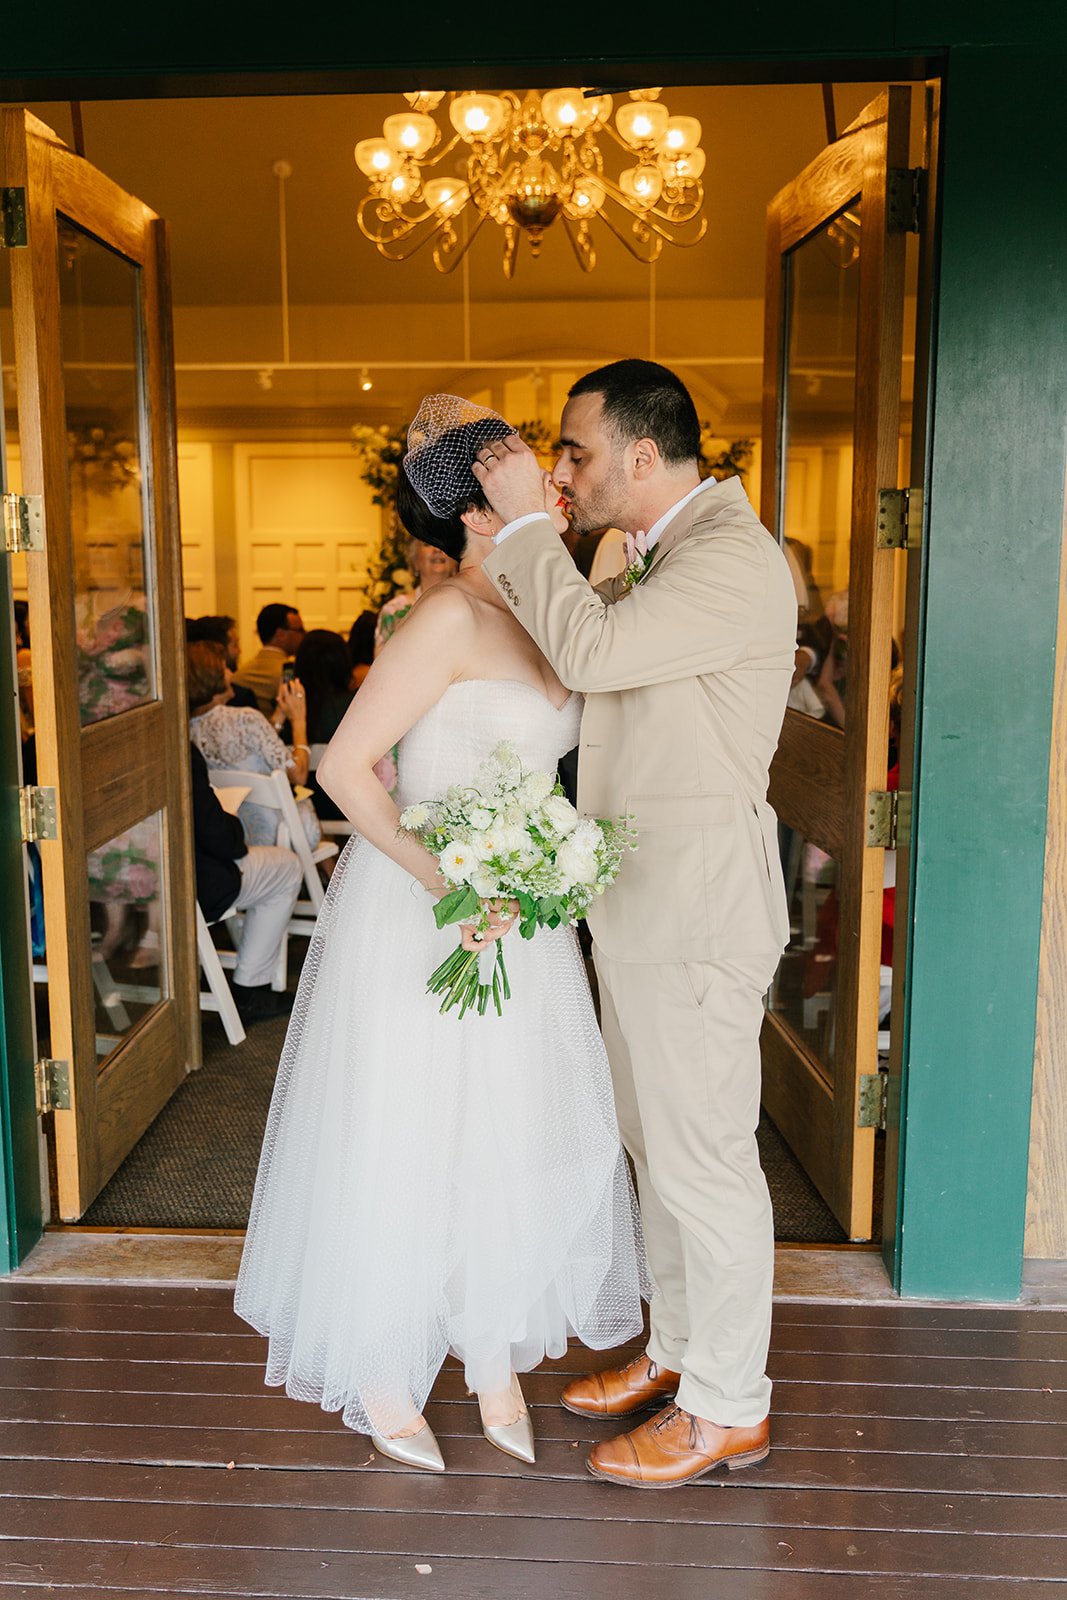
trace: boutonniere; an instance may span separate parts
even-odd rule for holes
[[[624,534],[627,564],[623,573],[627,590],[634,588],[642,580],[652,561],[654,549],[648,546],[646,532],[638,531],[636,535]]]

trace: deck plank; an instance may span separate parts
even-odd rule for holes
[[[772,1351],[774,1449],[766,1462],[734,1479],[722,1474],[663,1496],[628,1492],[591,1480],[584,1465],[588,1444],[611,1429],[565,1412],[556,1404],[562,1380],[610,1359],[576,1347],[525,1380],[539,1442],[536,1468],[502,1457],[485,1443],[458,1365],[448,1362],[427,1409],[450,1470],[440,1477],[411,1472],[383,1458],[333,1416],[262,1386],[265,1341],[233,1315],[230,1290],[7,1282],[0,1297],[0,1597],[65,1592],[85,1600],[191,1595],[318,1600],[630,1600],[857,1600],[1010,1600],[1063,1590],[1067,1569],[1067,1314],[1024,1310],[793,1302],[777,1306]]]

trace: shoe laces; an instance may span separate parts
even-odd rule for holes
[[[688,1424],[688,1446],[691,1451],[702,1449],[703,1443],[697,1416],[674,1404],[652,1423],[652,1431],[659,1433],[674,1427],[684,1418]]]
[[[649,1380],[656,1381],[660,1374],[659,1366],[643,1353],[635,1358],[621,1370],[629,1372],[639,1368],[642,1364],[647,1362],[647,1376]]]

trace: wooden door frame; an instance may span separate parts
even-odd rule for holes
[[[848,674],[848,734],[789,710],[771,773],[770,801],[782,819],[840,862],[833,1083],[808,1047],[773,1010],[763,1026],[764,1104],[851,1239],[871,1239],[875,1148],[874,1128],[858,1126],[860,1078],[877,1072],[878,970],[881,940],[884,852],[866,844],[867,795],[885,788],[890,665],[888,649],[871,653],[871,638],[892,639],[894,552],[875,548],[878,488],[897,485],[905,252],[905,235],[887,227],[887,172],[908,165],[911,87],[891,86],[773,199],[768,209],[761,507],[769,529],[779,536],[785,464],[781,457],[788,333],[784,295],[785,263],[790,252],[860,195],[863,235],[876,247],[860,248],[849,576],[849,657],[867,670]]]
[[[78,1218],[200,1056],[194,917],[177,890],[194,882],[184,669],[174,644],[184,638],[176,483],[175,413],[169,328],[169,277],[165,223],[76,155],[31,114],[7,109],[2,113],[6,180],[26,190],[29,246],[11,259],[23,493],[43,495],[46,521],[45,550],[26,555],[34,652],[39,783],[58,790],[59,837],[41,844],[48,952],[52,1055],[71,1063],[71,1109],[53,1111],[61,1215]],[[57,211],[140,267],[144,414],[149,444],[147,497],[157,698],[129,711],[82,728],[75,694],[76,666],[68,652],[75,636],[56,230]],[[160,844],[167,930],[162,959],[167,1001],[143,1020],[96,1071],[94,993],[82,935],[67,932],[90,927],[86,855],[154,810],[159,793],[167,795],[168,819]],[[137,753],[142,781],[108,780],[118,747]],[[70,608],[66,630],[52,626],[59,607]],[[155,1074],[143,1068],[148,1051],[166,1070]]]

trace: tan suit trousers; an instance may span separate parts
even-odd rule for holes
[[[774,1250],[771,1205],[755,1139],[760,1100],[759,1036],[765,995],[779,955],[726,962],[650,964],[617,962],[593,947],[602,1005],[602,1028],[611,1065],[621,1135],[636,1168],[648,1259],[659,1290],[651,1305],[650,1360],[682,1374],[677,1404],[700,1417],[724,1426],[755,1424],[768,1414],[771,1386],[765,1372],[770,1330]]]

